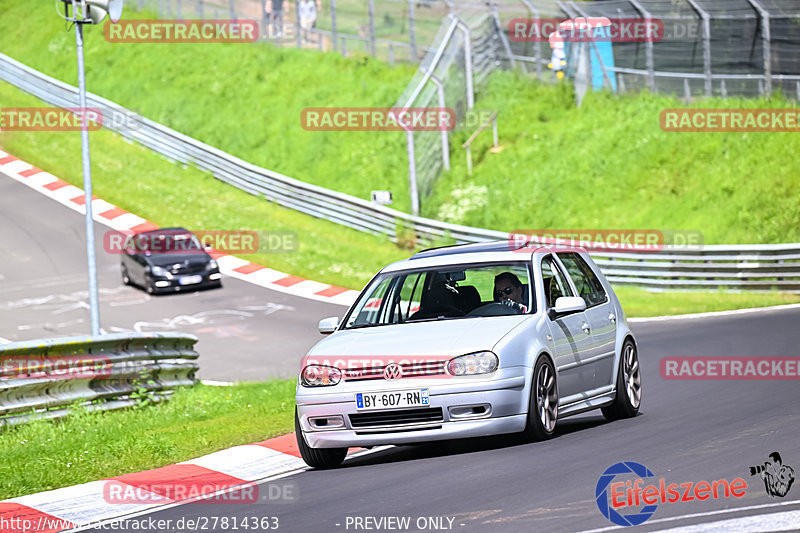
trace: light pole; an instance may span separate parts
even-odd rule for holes
[[[119,20],[122,12],[123,0],[62,0],[65,4],[65,18],[73,23],[75,28],[77,55],[79,90],[79,111],[81,115],[81,136],[83,179],[83,186],[85,193],[85,223],[89,289],[89,305],[92,335],[100,335],[100,327],[94,231],[92,209],[92,193],[91,166],[88,127],[88,121],[83,44],[83,24],[99,24],[108,12],[113,22]],[[72,17],[68,16],[70,2],[72,6]]]

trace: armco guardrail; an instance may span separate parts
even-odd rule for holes
[[[209,171],[217,178],[250,193],[292,209],[362,231],[386,235],[395,242],[398,238],[397,230],[410,229],[422,241],[434,242],[447,237],[458,243],[482,242],[508,239],[509,233],[447,223],[410,215],[351,196],[315,186],[251,164],[138,115],[100,97],[90,94],[86,105],[127,117],[125,126],[111,125],[111,129],[171,159]],[[665,246],[663,250],[653,253],[591,253],[612,283],[637,285],[665,289],[720,288],[767,290],[775,289],[800,293],[800,244],[779,244],[775,245],[709,245],[691,248]],[[62,107],[77,107],[77,89],[0,54],[0,78],[51,104]]]
[[[775,245],[710,245],[691,247],[667,246],[655,253],[620,253],[594,252],[590,254],[611,283],[619,285],[635,285],[656,289],[711,289],[726,288],[736,290],[777,290],[800,293],[800,244],[779,244]]]
[[[194,335],[171,333],[120,333],[104,335],[28,341],[0,345],[0,427],[21,423],[36,418],[57,418],[69,414],[73,405],[82,404],[88,410],[110,410],[134,405],[144,395],[154,402],[168,398],[176,387],[194,385],[198,354],[193,347],[198,339]]]

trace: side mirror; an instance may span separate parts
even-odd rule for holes
[[[334,317],[325,318],[319,322],[318,329],[321,334],[329,334],[334,332],[338,328],[339,324],[339,318],[334,316]]]
[[[556,299],[555,308],[550,308],[548,312],[548,317],[552,320],[564,315],[576,312],[584,311],[586,307],[585,301],[580,297],[560,297]]]

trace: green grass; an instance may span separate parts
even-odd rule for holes
[[[397,247],[384,237],[366,234],[284,208],[234,188],[197,169],[172,163],[143,147],[125,142],[121,137],[106,130],[90,132],[94,194],[162,226],[182,226],[198,230],[222,230],[295,231],[298,236],[298,248],[296,252],[246,255],[241,257],[287,273],[341,286],[359,289],[381,268],[390,262],[408,257],[411,252]],[[80,157],[80,135],[73,132],[0,132],[0,144],[13,154],[77,186],[82,188],[82,169]],[[41,105],[39,101],[4,82],[0,82],[0,101],[11,107],[27,107]]]
[[[471,131],[453,134],[453,169],[441,177],[431,197],[422,200],[422,214],[454,222],[503,230],[621,228],[690,229],[703,231],[706,243],[769,243],[800,241],[800,214],[795,200],[800,192],[795,156],[800,150],[800,137],[791,133],[669,133],[661,131],[658,120],[660,110],[682,105],[672,97],[644,94],[619,97],[603,93],[589,94],[581,108],[575,107],[571,88],[542,86],[519,74],[499,71],[479,98],[477,107],[499,110],[500,153],[487,153],[491,135],[485,132],[474,147],[475,172],[467,177],[463,151],[457,146]],[[302,180],[365,198],[374,189],[393,190],[396,209],[409,210],[407,167],[404,135],[397,132],[309,132],[300,127],[299,118],[304,107],[335,106],[392,106],[414,73],[411,66],[392,67],[363,55],[347,59],[310,50],[280,49],[267,44],[110,44],[105,41],[100,27],[87,29],[87,75],[89,89],[167,125],[242,158]],[[4,2],[0,8],[0,51],[58,78],[75,84],[74,40],[46,0],[24,2]],[[793,104],[778,97],[770,101],[713,99],[693,104],[697,107],[785,107]],[[355,20],[365,15],[364,7],[344,1],[341,7]],[[126,18],[146,16],[129,9]]]
[[[615,286],[614,289],[628,317],[646,317],[709,312],[800,303],[800,294],[793,294],[777,292],[770,292],[760,293],[716,291],[712,292],[688,291],[662,292],[653,292],[630,286]]]
[[[295,381],[291,380],[278,380],[261,383],[245,383],[223,387],[197,386],[178,390],[168,402],[143,408],[99,413],[81,413],[56,421],[36,421],[0,432],[0,447],[3,451],[3,459],[0,463],[0,500],[162,466],[194,458],[233,446],[261,441],[293,430],[294,396]]]
[[[294,253],[255,254],[242,257],[288,273],[350,288],[360,289],[372,275],[387,263],[407,257],[411,252],[391,244],[383,237],[364,234],[275,205],[231,187],[200,171],[172,163],[144,148],[126,142],[116,134],[103,130],[90,133],[92,146],[94,191],[96,195],[163,226],[181,225],[194,229],[294,230],[299,236],[299,249]],[[774,294],[700,293],[653,293],[631,287],[617,287],[629,316],[646,316],[772,305],[800,301],[800,296]],[[77,186],[82,186],[79,135],[67,132],[6,132],[0,134],[0,144],[12,153]],[[41,105],[37,100],[0,81],[0,100],[14,107]]]

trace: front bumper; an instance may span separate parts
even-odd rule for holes
[[[313,389],[298,387],[296,399],[299,419],[306,442],[313,448],[332,448],[414,443],[519,432],[525,427],[529,399],[528,368],[524,367],[501,368],[488,378],[411,379],[389,382],[383,380],[366,382],[348,382],[328,388]],[[378,423],[366,426],[353,426],[350,416],[364,412],[356,410],[355,393],[363,392],[415,390],[421,388],[430,388],[430,406],[424,409],[441,410],[441,419],[416,423],[388,424]],[[325,428],[314,427],[309,420],[341,417],[341,427]],[[410,410],[399,409],[395,412]]]
[[[218,270],[211,270],[198,273],[190,274],[176,274],[171,277],[154,277],[151,273],[150,277],[153,284],[155,293],[179,292],[200,289],[221,287],[221,276]],[[181,284],[180,280],[183,278],[189,278],[194,276],[200,276],[201,280],[197,283]]]

